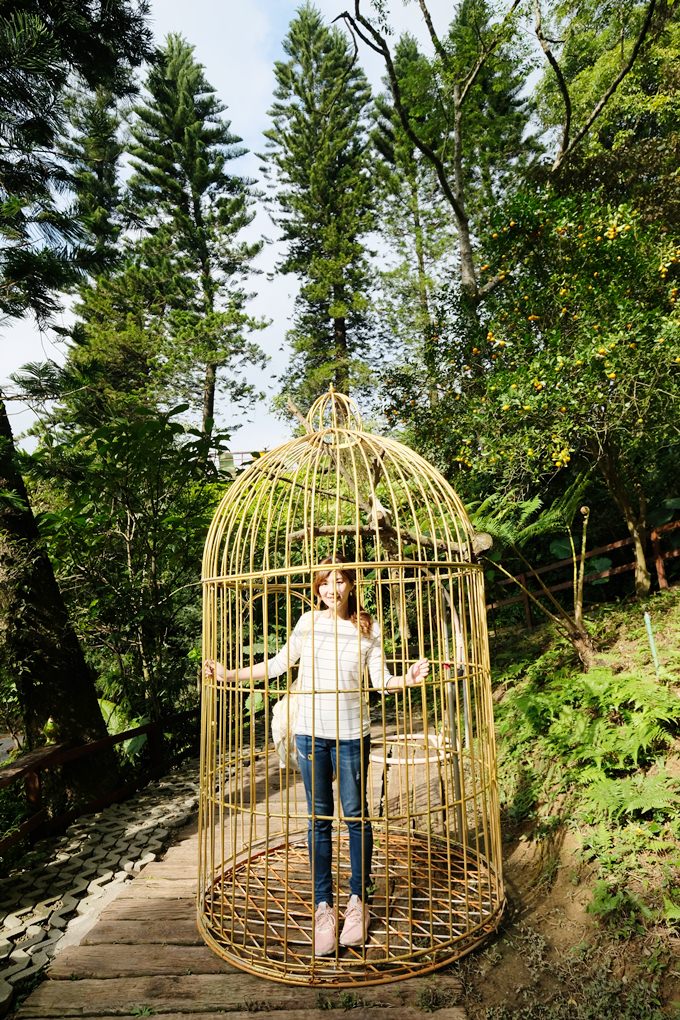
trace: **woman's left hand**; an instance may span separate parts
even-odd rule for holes
[[[421,659],[412,665],[407,672],[406,677],[406,686],[412,686],[421,683],[429,674],[430,665],[428,659]]]

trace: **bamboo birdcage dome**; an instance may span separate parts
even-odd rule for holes
[[[397,441],[364,431],[355,403],[332,390],[314,403],[307,418],[307,433],[257,458],[231,485],[212,520],[204,555],[204,659],[239,671],[239,680],[224,684],[211,673],[203,682],[199,842],[198,925],[205,940],[222,958],[251,973],[288,983],[338,987],[382,983],[429,972],[465,955],[497,927],[504,904],[499,816],[483,576],[474,556],[472,528],[460,500],[442,476],[424,459]],[[431,670],[424,683],[385,693],[364,684],[360,709],[370,717],[370,753],[367,767],[365,819],[373,831],[371,923],[366,944],[314,956],[314,891],[306,838],[310,819],[300,773],[280,760],[271,738],[271,709],[296,679],[295,666],[276,678],[253,679],[251,665],[269,659],[283,647],[298,617],[314,607],[313,582],[321,561],[339,557],[355,572],[359,600],[380,626],[385,666],[393,677],[402,676],[414,659],[428,658]],[[350,869],[346,822],[336,794],[333,825],[333,882],[336,902],[342,910]]]

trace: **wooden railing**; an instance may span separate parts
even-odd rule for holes
[[[0,853],[29,836],[36,839],[61,830],[80,815],[97,811],[115,802],[123,800],[137,790],[144,779],[161,774],[164,766],[163,753],[163,733],[173,730],[178,723],[198,718],[198,708],[176,714],[163,720],[144,724],[114,735],[80,745],[74,745],[65,743],[48,745],[29,752],[0,767],[0,790],[22,780],[30,816],[14,831],[0,841]],[[146,733],[148,744],[147,767],[134,779],[99,797],[75,808],[52,817],[43,805],[42,790],[42,774],[75,760],[90,756],[131,738]]]
[[[647,563],[656,572],[659,589],[668,588],[665,566],[666,561],[680,556],[680,549],[664,549],[662,545],[664,536],[680,527],[680,521],[675,521],[652,529],[650,536],[650,542],[652,554]],[[537,568],[533,571],[520,573],[513,578],[506,578],[497,582],[504,586],[519,582],[524,588],[528,588],[533,596],[540,598],[544,593],[540,585],[532,584],[532,580],[545,574],[573,567],[572,558],[566,558]],[[488,603],[487,608],[488,612],[507,605],[522,603],[527,627],[531,630],[534,624],[532,612],[532,602],[527,592],[520,589],[518,594]],[[631,561],[587,575],[587,582],[603,579],[635,570],[635,560]],[[625,538],[612,543],[594,548],[586,552],[584,560],[620,549],[632,546],[633,538]],[[553,593],[573,588],[573,578],[551,585],[546,584],[546,589]],[[581,562],[580,554],[577,558],[577,563]]]

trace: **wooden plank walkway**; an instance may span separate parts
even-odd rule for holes
[[[213,953],[199,938],[195,921],[195,883],[197,840],[195,825],[182,832],[163,860],[147,866],[134,881],[126,885],[79,944],[66,949],[54,958],[46,978],[15,1011],[16,1020],[66,1020],[73,1017],[107,1020],[152,1016],[157,1020],[210,1020],[227,1015],[234,1020],[246,1020],[254,1012],[273,1014],[280,1020],[325,1020],[328,1009],[361,1006],[360,1015],[368,1020],[424,1020],[423,1008],[431,1009],[435,998],[445,1007],[436,1011],[436,1020],[467,1020],[464,1008],[448,1004],[460,1001],[460,981],[448,973],[359,989],[354,992],[285,985],[255,977],[232,967]]]

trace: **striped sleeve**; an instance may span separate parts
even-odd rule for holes
[[[280,676],[299,661],[301,654],[304,637],[308,629],[307,620],[311,614],[306,612],[299,619],[285,644],[281,648],[278,653],[267,661],[267,674],[272,679]]]
[[[383,650],[381,633],[378,624],[374,622],[372,629],[369,647],[366,656],[365,663],[368,670],[372,686],[378,689],[385,689],[389,680],[391,679],[391,675],[386,667]]]

